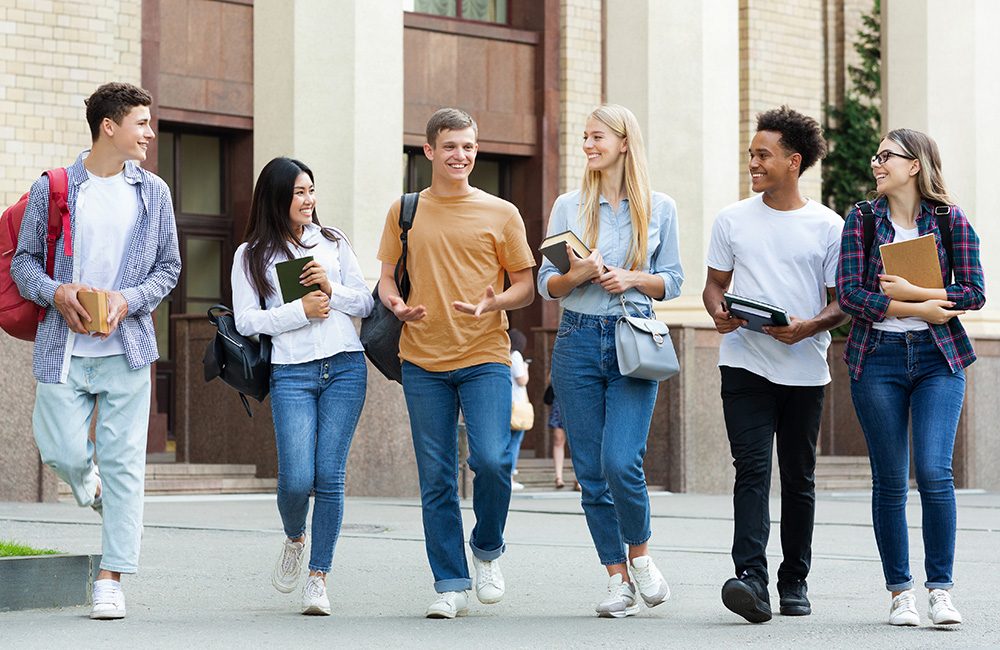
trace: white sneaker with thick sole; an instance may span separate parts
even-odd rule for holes
[[[467,591],[452,591],[440,593],[438,599],[429,606],[426,611],[425,616],[429,618],[454,619],[454,618],[467,615],[469,598]]]
[[[962,615],[956,610],[952,603],[949,591],[941,589],[934,589],[929,592],[929,615],[934,625],[950,625],[961,624],[963,621]]]
[[[668,584],[654,563],[650,556],[640,556],[633,559],[630,564],[630,573],[638,588],[639,593],[647,607],[654,607],[666,601],[670,596],[670,590]]]
[[[94,581],[92,596],[93,603],[90,619],[108,620],[125,618],[126,612],[124,596],[120,582],[109,579],[103,579]]]
[[[596,611],[599,617],[612,618],[621,618],[637,614],[641,608],[636,592],[632,584],[625,582],[619,573],[610,578],[608,586],[608,596],[596,606]]]
[[[305,548],[305,538],[300,542],[295,542],[285,537],[281,553],[272,573],[272,585],[279,591],[283,593],[291,593],[295,588],[301,572],[301,565]]]
[[[899,626],[919,626],[919,616],[916,606],[916,597],[913,589],[908,589],[895,596],[892,600],[888,624]]]
[[[501,601],[505,593],[505,582],[499,566],[499,559],[489,561],[481,560],[473,556],[476,576],[476,594],[480,602],[484,604],[494,604]]]
[[[331,612],[330,604],[327,593],[324,579],[322,577],[310,575],[307,579],[302,592],[302,604],[303,608],[302,613],[305,615],[324,615],[329,616]]]

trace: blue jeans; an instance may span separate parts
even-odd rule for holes
[[[956,507],[952,466],[952,459],[957,427],[964,399],[965,371],[953,372],[928,331],[894,333],[872,330],[861,379],[851,382],[852,397],[867,442],[873,477],[872,503],[873,525],[888,590],[897,591],[911,588],[914,582],[909,569],[908,535],[905,509],[909,484],[909,466],[910,454],[908,422],[912,420],[913,455],[922,510],[922,529],[925,553],[926,588],[951,589],[956,535]]]
[[[639,545],[646,542],[651,535],[649,502],[643,467],[647,438],[657,394],[657,382],[623,376],[619,373],[614,333],[617,316],[606,317],[587,315],[566,310],[557,333],[552,356],[552,384],[559,403],[569,441],[574,470],[582,491],[582,504],[589,529],[601,563],[607,565],[626,563],[626,545]]]
[[[458,451],[457,422],[460,407],[465,419],[469,451],[469,467],[474,472],[473,505],[476,521],[470,540],[471,552],[481,560],[493,560],[501,556],[505,549],[503,537],[511,493],[511,464],[507,449],[510,438],[511,393],[509,367],[500,363],[486,363],[444,372],[431,372],[404,360],[402,367],[403,388],[409,415],[420,484],[425,545],[437,592],[470,590],[471,584],[464,547],[464,537],[458,491]]]
[[[511,467],[511,473],[513,474],[517,467],[517,461],[519,456],[520,450],[525,434],[525,430],[510,430],[510,437],[507,448],[507,452],[510,457]]]
[[[341,527],[344,497],[345,469],[350,446],[366,395],[367,369],[362,352],[341,352],[331,357],[298,364],[273,364],[270,382],[272,410],[278,457],[277,503],[285,534],[290,538],[297,538],[305,532],[310,493],[315,494],[312,520],[312,539],[309,570],[326,573],[330,571],[335,546]]]

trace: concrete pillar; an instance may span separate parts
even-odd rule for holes
[[[678,206],[682,258],[686,279],[681,297],[664,305],[660,311],[671,321],[707,321],[700,299],[704,276],[705,256],[713,220],[719,209],[739,199],[739,88],[739,16],[737,0],[708,0],[696,4],[682,0],[637,0],[633,2],[610,2],[606,4],[607,18],[606,77],[608,101],[628,106],[636,115],[643,130],[649,160],[652,188],[673,196]]]

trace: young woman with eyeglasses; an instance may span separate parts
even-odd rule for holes
[[[984,306],[984,276],[979,255],[979,238],[960,207],[956,206],[945,188],[937,145],[929,136],[906,128],[889,131],[871,162],[878,197],[870,203],[875,239],[865,251],[863,203],[849,213],[844,227],[838,273],[839,304],[854,318],[845,350],[854,404],[868,447],[873,477],[872,506],[874,530],[887,586],[892,595],[889,624],[919,626],[914,581],[910,572],[906,506],[909,483],[911,420],[913,457],[922,510],[922,528],[930,618],[935,625],[962,623],[962,617],[951,601],[956,531],[956,507],[952,465],[954,444],[965,393],[965,368],[976,359],[973,347],[957,316]],[[885,274],[878,245],[912,239],[929,234],[935,238],[943,288],[915,286],[901,276]],[[942,231],[951,232],[951,251],[942,246]]]

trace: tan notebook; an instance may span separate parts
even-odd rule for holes
[[[927,234],[916,239],[880,245],[880,249],[885,273],[902,277],[914,285],[923,288],[943,288],[942,275],[934,234]]]
[[[96,291],[82,290],[77,293],[78,300],[91,317],[92,320],[84,324],[89,331],[104,334],[111,333],[108,322],[108,294],[104,291]]]

